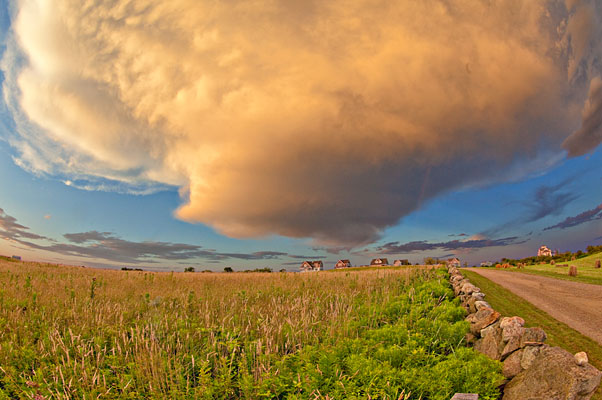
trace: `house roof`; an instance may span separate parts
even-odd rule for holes
[[[350,260],[346,259],[341,259],[343,260],[338,260],[337,264],[338,263],[340,262],[345,263],[350,263]]]

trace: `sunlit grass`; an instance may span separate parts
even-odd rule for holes
[[[553,265],[548,263],[544,264],[528,265],[521,269],[513,268],[506,269],[506,271],[510,271],[537,275],[550,277],[560,279],[586,283],[602,285],[602,268],[595,268],[595,264],[596,260],[602,260],[602,253],[596,253],[582,258],[570,261],[558,262]],[[576,265],[579,274],[575,277],[568,276],[569,266]]]
[[[421,393],[432,393],[431,398],[444,398],[457,389],[483,388],[486,397],[495,391],[496,365],[464,348],[462,339],[467,327],[463,320],[464,312],[453,297],[442,271],[423,269],[383,269],[337,273],[249,273],[241,274],[161,273],[103,270],[30,263],[0,261],[0,397],[22,392],[30,397],[37,393],[48,398],[261,398],[322,398],[329,393],[343,393],[350,398],[364,398],[370,392],[380,398],[419,398]],[[465,372],[445,373],[437,384],[429,385],[433,374],[444,365],[449,369],[459,368]],[[471,378],[461,378],[470,371]]]

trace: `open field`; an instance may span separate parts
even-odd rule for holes
[[[454,392],[479,392],[482,400],[496,398],[500,365],[464,346],[463,338],[469,324],[463,320],[465,313],[450,289],[444,270],[386,270],[333,273],[212,274],[127,272],[0,261],[0,398],[156,398],[288,398],[292,399],[361,398],[401,399],[449,399]]]
[[[461,272],[486,294],[486,299],[494,308],[505,316],[512,316],[516,315],[524,318],[528,327],[542,327],[548,335],[547,343],[553,346],[559,346],[574,354],[581,351],[587,351],[590,363],[599,369],[602,369],[602,347],[593,340],[583,335],[534,306],[530,303],[490,280],[470,270],[465,269]],[[602,389],[600,387],[592,399],[602,400]]]
[[[555,265],[547,264],[528,265],[521,269],[513,268],[506,269],[508,271],[538,275],[567,280],[602,285],[602,268],[595,268],[595,260],[602,260],[602,253],[596,253],[583,258],[577,259],[573,261],[560,262]],[[569,265],[575,265],[578,270],[578,274],[575,278],[568,275]],[[564,267],[558,266],[559,265],[568,265]]]

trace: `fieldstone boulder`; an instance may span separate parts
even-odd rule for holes
[[[480,289],[471,283],[467,281],[460,287],[461,292],[468,295],[472,294],[474,292],[480,292]]]
[[[512,317],[505,317],[500,320],[500,326],[503,332],[503,340],[507,342],[510,338],[522,335],[523,331],[524,331],[523,327],[525,322],[523,318],[516,316]]]
[[[524,369],[529,369],[532,364],[536,358],[539,354],[542,348],[545,348],[542,346],[528,346],[523,349],[521,363],[521,367]],[[547,347],[547,345],[543,346]]]
[[[484,301],[485,295],[485,294],[479,291],[480,292],[474,292],[470,295],[475,298],[479,301]]]
[[[476,313],[477,311],[477,309],[475,304],[477,300],[474,297],[470,297],[466,302],[466,308],[467,308],[469,313]]]
[[[474,345],[474,349],[485,355],[490,358],[496,360],[500,360],[500,345],[502,333],[499,323],[496,323],[482,330],[481,331],[481,339],[477,340]]]
[[[491,308],[482,308],[482,309],[473,314],[470,315],[465,319],[470,322],[470,332],[476,335],[484,328],[496,322],[500,317],[500,313],[496,311]]]
[[[525,331],[524,324],[524,319],[517,317],[503,317],[500,322],[500,327],[502,330],[502,342],[503,349],[501,352],[501,359],[504,360],[508,355],[521,348],[521,343],[522,337]]]
[[[490,304],[483,300],[477,300],[475,303],[475,307],[477,311],[478,311],[484,308],[492,308],[490,305]],[[473,294],[474,296],[474,293]]]
[[[589,360],[588,359],[587,353],[583,352],[579,352],[574,355],[574,356],[576,364],[580,366],[583,366],[588,363]]]
[[[602,373],[589,364],[578,366],[572,354],[558,347],[543,347],[529,368],[518,374],[505,386],[503,400],[548,399],[584,400],[590,399],[600,382]]]
[[[512,378],[520,373],[523,369],[521,363],[522,358],[523,354],[523,350],[519,350],[514,352],[507,357],[503,363],[502,374],[507,378]]]
[[[526,346],[541,345],[543,344],[547,337],[544,331],[538,327],[533,328],[525,328],[523,334],[521,338],[520,345],[521,348]]]

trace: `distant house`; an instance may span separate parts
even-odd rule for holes
[[[411,264],[408,259],[400,259],[402,260],[397,259],[399,260],[395,260],[393,265],[396,266],[412,265]]]
[[[335,269],[347,268],[351,267],[351,263],[350,260],[346,259],[342,259],[344,260],[338,260],[336,264],[335,265]]]
[[[543,245],[539,248],[537,256],[552,256],[552,251],[545,245]]]
[[[318,260],[319,261],[304,261],[301,266],[300,269],[301,272],[306,272],[319,271],[323,270],[323,262]]]
[[[487,262],[481,262],[480,265],[482,267],[489,267],[493,265],[493,263],[489,261],[485,261]]]
[[[378,258],[371,260],[370,266],[374,266],[389,265],[388,259],[386,258]]]
[[[447,262],[448,266],[459,267],[461,267],[461,263],[459,259],[455,257],[447,260]]]
[[[19,260],[20,261],[22,259],[21,256],[13,255],[11,258],[15,260]]]

